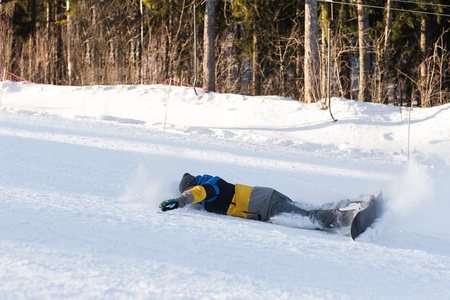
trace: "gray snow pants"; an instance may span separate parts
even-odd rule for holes
[[[294,201],[285,195],[273,189],[264,188],[264,189],[268,198],[263,201],[259,200],[256,204],[252,202],[252,196],[249,205],[249,211],[258,210],[257,219],[264,221],[268,221],[270,218],[283,213],[292,214],[297,214],[308,218],[321,229],[330,228],[350,226],[353,218],[353,213],[349,211],[342,212],[337,209],[325,210],[305,210],[295,205]],[[268,190],[271,193],[267,193]]]

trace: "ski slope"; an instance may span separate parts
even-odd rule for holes
[[[332,98],[333,115],[340,120],[333,125],[328,111],[319,110],[318,106],[279,97],[254,97],[226,94],[206,94],[198,90],[200,99],[188,88],[159,85],[67,87],[4,82],[0,116],[0,299],[450,299],[450,226],[448,220],[450,209],[450,105],[426,109],[409,109]],[[354,243],[345,231],[334,233],[298,228],[303,221],[293,218],[279,218],[268,223],[212,214],[190,207],[163,213],[158,210],[159,202],[177,196],[179,181],[184,172],[218,175],[230,182],[271,187],[310,207],[382,190],[390,210]]]

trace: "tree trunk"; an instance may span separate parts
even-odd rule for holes
[[[36,28],[37,12],[37,5],[36,0],[29,0],[30,9],[31,13],[31,22],[32,32],[34,32]]]
[[[235,88],[231,90],[231,92],[240,94],[241,92],[241,69],[243,68],[242,63],[240,59],[236,59],[241,56],[241,49],[236,45],[241,42],[241,26],[240,24],[236,24],[234,25],[235,31],[234,40],[237,42],[233,42],[232,54],[233,58],[233,63],[235,66],[233,74],[234,87]]]
[[[385,32],[384,51],[384,63],[382,75],[382,79],[380,89],[379,102],[387,104],[394,99],[388,96],[390,95],[389,90],[391,89],[390,85],[390,81],[388,77],[390,67],[391,49],[391,43],[392,21],[392,0],[387,0],[387,4]]]
[[[204,49],[203,72],[203,88],[209,91],[215,91],[215,50],[214,46],[215,36],[214,30],[215,24],[215,0],[206,0],[206,5],[204,25]]]
[[[53,7],[52,2],[53,1],[49,0],[46,3],[46,28],[48,33],[50,33],[51,27],[51,25],[54,21],[54,16],[52,13],[52,9]]]
[[[146,74],[147,62],[147,54],[145,50],[144,29],[144,20],[145,16],[144,11],[144,7],[142,1],[143,0],[140,0],[140,31],[141,57],[140,61],[141,63],[140,67],[141,69],[141,79],[140,83],[145,85],[147,78]]]
[[[55,61],[55,55],[56,51],[55,46],[55,37],[53,33],[53,28],[52,24],[54,23],[53,2],[52,0],[47,0],[46,9],[46,23],[47,39],[49,43],[49,52],[48,56],[50,60],[48,64],[48,67],[46,71],[49,79],[47,83],[54,84],[55,75],[54,68],[54,63],[51,62]]]
[[[72,61],[71,48],[72,30],[72,26],[70,12],[71,7],[70,6],[70,1],[68,0],[66,2],[67,22],[67,62],[68,80],[68,84],[72,86],[72,79],[73,75],[72,68],[73,63]]]
[[[420,66],[420,77],[419,81],[420,87],[420,101],[419,105],[423,107],[427,107],[429,102],[430,102],[428,80],[428,51],[429,43],[428,22],[425,15],[421,20],[420,35],[420,50],[423,60]]]
[[[300,99],[303,94],[301,90],[302,82],[301,84],[302,65],[301,61],[303,57],[301,49],[302,49],[300,41],[301,37],[301,30],[300,25],[296,25],[295,30],[296,28],[296,34],[295,36],[298,44],[296,48],[295,55],[295,64],[294,71],[295,69],[293,86],[294,92],[294,98]],[[302,0],[296,0],[296,17],[297,23],[295,24],[300,24],[300,19],[303,13],[303,5]]]
[[[320,77],[318,48],[317,45],[317,0],[306,0],[305,5],[305,46],[304,69],[305,102],[308,103],[316,102],[319,98],[320,89],[319,84]]]
[[[168,14],[166,19],[162,22],[164,22],[163,39],[164,50],[163,61],[164,69],[163,73],[165,78],[173,77],[176,74],[173,74],[173,70],[172,65],[173,67],[172,57],[173,59],[172,51],[173,47],[172,46],[172,24],[173,22],[171,14]],[[173,0],[168,0],[168,10],[172,12],[173,6]]]
[[[260,41],[258,21],[259,20],[258,16],[259,4],[257,0],[255,2],[254,10],[252,15],[253,21],[253,41],[252,74],[252,95],[258,95],[261,93],[260,80],[259,72],[260,68],[260,63],[259,59],[260,55],[259,50],[260,52],[259,45]]]
[[[13,46],[14,42],[14,29],[13,24],[10,20],[0,18],[0,69],[0,73],[6,69],[8,71],[13,71],[11,68],[13,64],[13,56],[14,50]]]
[[[56,55],[55,70],[56,84],[62,84],[63,74],[63,70],[64,68],[62,62],[64,61],[63,48],[62,31],[61,26],[57,26],[56,33],[56,40],[57,38],[56,47]],[[55,0],[54,11],[55,17],[54,21],[62,21],[59,19],[63,12],[62,11],[63,4],[59,1],[63,1],[61,0]]]
[[[327,24],[329,20],[328,12],[326,6],[327,5],[322,5],[321,22],[321,46],[320,69],[321,76],[320,85],[320,89],[321,95],[327,95],[327,75],[328,77],[327,70],[327,63],[328,43],[331,43],[327,39],[328,28]]]
[[[360,65],[359,86],[359,90],[358,101],[371,102],[369,83],[370,65],[369,40],[369,23],[368,16],[366,12],[365,8],[362,4],[362,0],[358,0],[358,4],[357,8],[358,12],[359,43],[359,56]]]

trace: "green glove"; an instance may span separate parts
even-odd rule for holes
[[[163,201],[159,206],[159,208],[163,211],[172,210],[178,208],[179,204],[177,200],[175,199],[168,199],[170,200]]]

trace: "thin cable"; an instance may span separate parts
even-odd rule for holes
[[[390,1],[397,2],[408,3],[412,4],[427,5],[433,6],[442,7],[450,8],[450,5],[441,4],[433,3],[418,2],[403,0],[392,0]]]
[[[353,3],[344,2],[329,0],[316,0],[319,2],[328,2],[347,5],[351,5],[355,6],[360,5],[364,7],[380,9],[388,9],[385,7],[375,6],[363,4]],[[394,8],[390,8],[391,10],[404,12],[419,13],[431,15],[441,16],[446,17],[450,17],[450,14],[445,14],[429,12],[421,11],[410,10]]]

